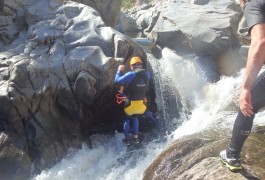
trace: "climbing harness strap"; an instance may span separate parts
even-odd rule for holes
[[[123,96],[120,94],[116,94],[116,101],[119,105],[120,104],[123,102],[128,102],[129,101],[127,96]]]

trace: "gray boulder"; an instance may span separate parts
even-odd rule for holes
[[[73,0],[76,2],[82,3],[91,7],[92,7],[99,12],[103,20],[107,26],[115,27],[116,24],[120,14],[120,11],[122,0]]]
[[[2,0],[0,3],[0,14],[1,12],[0,20],[0,24],[1,28],[0,33],[0,48],[11,43],[12,41],[16,39],[20,31],[22,31],[27,28],[31,24],[40,21],[44,19],[48,19],[54,15],[54,9],[59,8],[57,7],[64,2],[60,0],[56,1],[21,0],[19,1],[13,0]],[[92,0],[88,0],[84,1],[76,0],[76,2],[80,2],[93,8],[98,11],[106,25],[111,27],[115,27],[120,14],[121,0],[98,0],[96,1]]]
[[[121,12],[120,17],[120,22],[126,32],[137,32],[141,31],[146,28],[147,28],[151,21],[152,13],[153,15],[153,6],[150,4],[143,4],[140,6],[136,6],[131,9],[127,10],[128,11]]]
[[[238,30],[237,32],[239,39],[241,43],[242,44],[246,45],[250,45],[250,36],[248,32],[248,29],[246,21],[244,16],[243,16],[240,21],[238,26]]]
[[[180,138],[162,152],[152,163],[149,167],[145,170],[143,180],[156,179],[172,179],[176,180],[189,179],[206,179],[210,180],[223,179],[232,180],[261,179],[265,178],[264,156],[265,151],[264,144],[264,127],[259,127],[256,132],[253,132],[246,142],[241,157],[241,161],[244,168],[240,173],[231,173],[226,166],[221,163],[218,157],[220,151],[227,147],[230,139],[223,138],[227,135],[232,133],[227,129],[222,129],[205,131],[202,133],[198,133]]]
[[[238,4],[231,0],[226,0],[224,1],[210,1],[206,4],[200,5],[190,3],[176,2],[168,3],[166,7],[162,7],[160,15],[158,20],[148,37],[150,39],[155,43],[161,46],[165,46],[176,51],[179,54],[186,54],[195,53],[199,55],[207,55],[213,57],[217,57],[231,48],[239,47],[239,42],[237,36],[237,30],[240,19],[242,15],[242,12]]]
[[[90,143],[89,137],[93,132],[96,125],[101,123],[101,117],[109,110],[112,94],[114,77],[119,64],[129,65],[127,59],[134,55],[139,55],[145,62],[146,56],[142,48],[137,45],[128,38],[105,24],[98,12],[89,6],[70,1],[63,4],[57,1],[49,1],[43,0],[31,4],[25,9],[28,15],[25,20],[29,26],[26,31],[20,32],[17,38],[9,45],[4,47],[0,52],[0,160],[7,165],[0,167],[1,178],[8,179],[28,179],[31,171],[36,172],[51,166],[62,158],[70,148],[79,148],[84,141]],[[36,167],[32,171],[31,167]]]
[[[141,29],[137,27],[136,20],[132,17],[129,15],[125,13],[121,12],[120,17],[120,23],[123,28],[125,32],[137,32],[141,31]]]

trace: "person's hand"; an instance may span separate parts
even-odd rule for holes
[[[146,97],[144,97],[144,103],[145,105],[148,101]]]
[[[124,65],[119,65],[118,70],[122,71],[126,68],[125,67]]]
[[[246,116],[251,117],[249,116],[253,115],[253,109],[251,101],[251,91],[248,89],[246,89],[242,88],[240,92],[240,96],[239,100],[241,112]]]
[[[247,0],[240,0],[240,6],[242,10],[244,10],[247,3]]]

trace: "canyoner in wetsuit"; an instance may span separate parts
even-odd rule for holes
[[[123,108],[128,105],[129,101],[128,96],[126,94],[124,89],[125,89],[124,85],[119,85],[117,86],[116,84],[116,88],[115,88],[117,92],[116,93],[116,101],[118,105],[119,105]],[[155,127],[156,127],[159,132],[163,131],[162,130],[159,124],[159,120],[158,120],[153,112],[147,107],[146,111],[142,115],[149,118],[152,122]],[[146,107],[147,105],[147,101],[148,101],[146,97],[145,96],[144,100]]]
[[[125,139],[123,140],[125,144],[129,145],[131,141],[129,134],[130,128],[130,120],[134,121],[133,122],[134,130],[134,134],[133,139],[135,143],[139,143],[138,132],[139,134],[139,125],[138,116],[142,114],[146,111],[146,106],[144,100],[145,96],[148,86],[150,78],[150,74],[148,70],[142,69],[142,62],[140,58],[138,57],[133,57],[130,61],[130,67],[132,71],[130,71],[123,75],[123,71],[126,67],[124,65],[120,65],[116,74],[115,79],[115,84],[127,84],[127,89],[128,101],[125,106],[124,111],[126,113],[127,117],[124,121],[124,125],[123,125],[125,137]]]

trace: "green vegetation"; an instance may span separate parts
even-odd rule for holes
[[[153,0],[122,0],[122,8],[125,9],[129,9],[135,6],[135,5],[137,1],[143,3],[148,3],[152,1]]]
[[[132,8],[135,4],[136,0],[122,0],[122,8],[127,9],[128,9]]]

